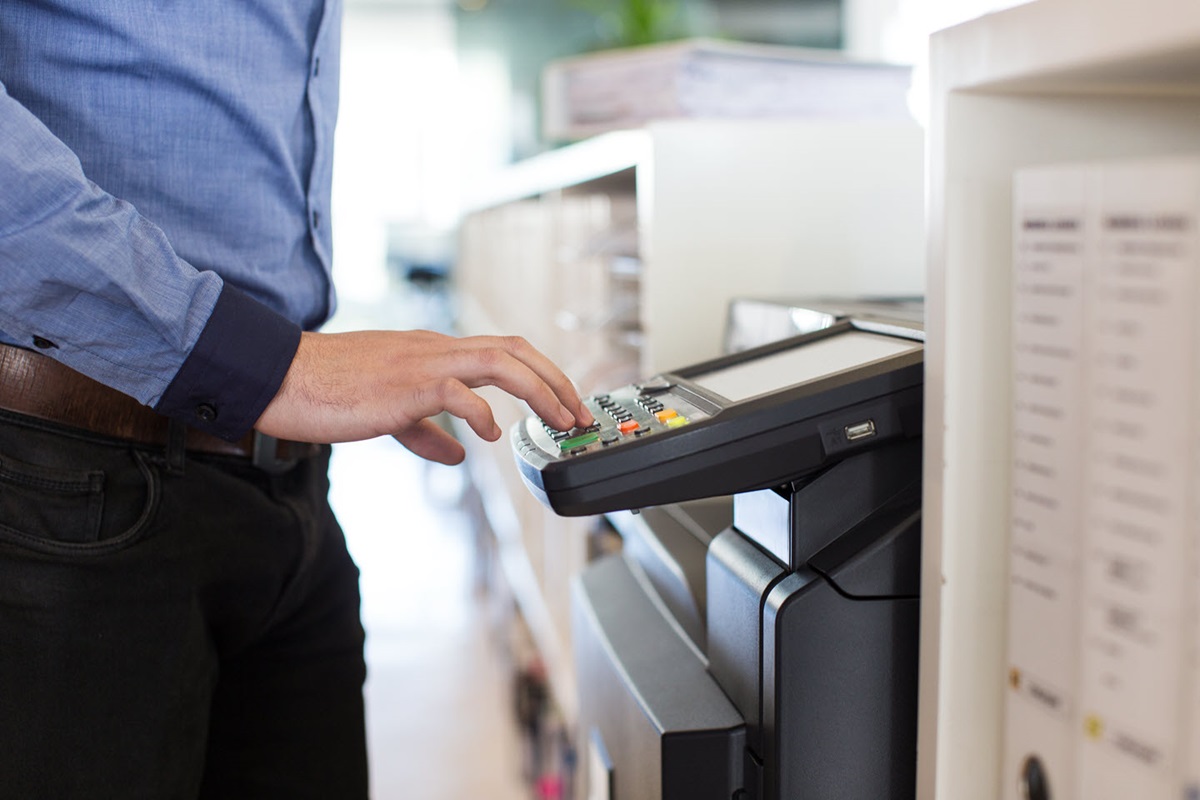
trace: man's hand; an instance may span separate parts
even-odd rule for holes
[[[278,392],[256,423],[257,430],[278,438],[327,443],[367,439],[390,434],[419,456],[446,464],[458,464],[465,455],[462,445],[428,418],[444,411],[461,418],[483,439],[495,442],[501,435],[489,405],[471,389],[492,384],[527,402],[539,417],[561,430],[594,422],[568,378],[551,361],[520,337],[453,337],[426,331],[366,331],[335,334],[303,333],[298,351]]]

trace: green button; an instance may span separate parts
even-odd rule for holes
[[[568,439],[559,442],[560,450],[565,451],[572,449],[576,447],[588,445],[595,442],[600,438],[598,433],[592,432]]]

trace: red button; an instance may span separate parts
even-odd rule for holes
[[[634,420],[629,420],[619,424],[618,429],[624,434],[628,434],[639,428],[639,423]]]

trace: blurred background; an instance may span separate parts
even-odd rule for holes
[[[542,79],[548,64],[565,57],[696,37],[806,49],[915,66],[906,99],[910,115],[922,124],[925,42],[929,32],[1008,4],[998,0],[346,0],[333,216],[339,310],[327,329],[428,328],[456,333],[521,332],[560,361],[586,391],[657,365],[641,353],[644,320],[620,305],[631,284],[636,307],[644,256],[648,173],[630,177],[643,164],[635,154],[610,176],[604,169],[555,189],[505,195],[506,179],[531,175],[522,165],[563,164],[545,159],[580,146],[545,134]],[[368,721],[375,797],[441,800],[572,797],[575,754],[567,597],[570,575],[597,553],[620,544],[598,519],[563,527],[522,504],[505,439],[488,453],[472,442],[468,465],[453,469],[426,465],[389,440],[345,445],[335,448],[333,501],[363,574],[364,619],[368,632]],[[555,292],[601,280],[609,308],[597,318],[567,302],[535,303],[519,313],[547,319],[547,326],[513,331],[502,313],[471,310],[469,296],[490,280],[525,281],[538,258],[576,265],[603,255],[601,278],[583,269]],[[497,399],[500,424],[524,409],[502,409]],[[575,241],[562,233],[569,225],[583,230]],[[554,228],[549,240],[526,229]]]
[[[344,314],[367,313],[414,264],[440,270],[451,265],[464,197],[506,165],[563,144],[541,135],[541,75],[546,64],[556,58],[649,41],[704,36],[740,41],[824,48],[867,58],[921,65],[929,32],[1017,2],[1013,0],[503,0],[347,0],[334,193],[338,288]],[[641,5],[663,9],[656,24],[639,26],[627,21]],[[920,103],[920,85],[914,90],[914,103]]]

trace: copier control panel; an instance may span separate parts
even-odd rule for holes
[[[851,319],[825,329],[662,374],[585,400],[597,421],[590,427],[560,433],[533,415],[513,426],[513,452],[523,477],[532,492],[559,514],[573,517],[772,487],[884,443],[920,435],[924,332],[918,323],[889,323]]]

